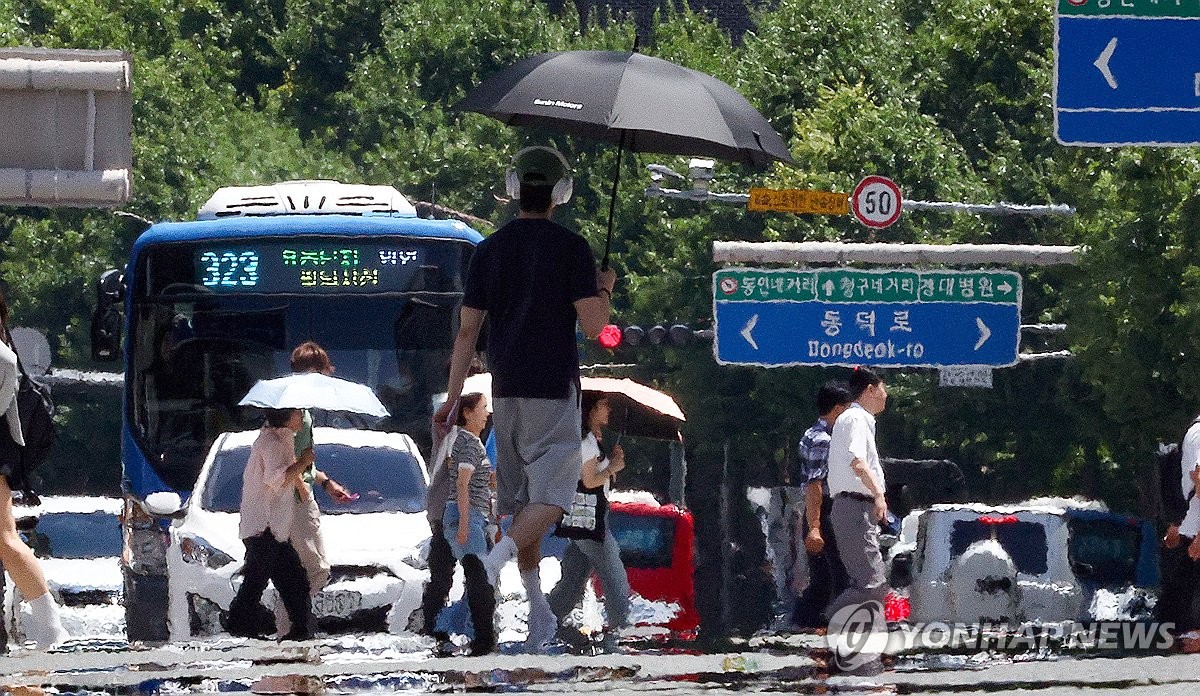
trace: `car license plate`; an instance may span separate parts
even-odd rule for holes
[[[347,616],[361,608],[362,597],[360,592],[348,590],[321,591],[313,600],[314,613],[318,616]]]

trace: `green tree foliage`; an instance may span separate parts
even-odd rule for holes
[[[636,28],[620,16],[578,17],[573,7],[533,0],[424,0],[419,3],[334,0],[0,0],[0,44],[125,49],[134,56],[135,199],[125,211],[149,219],[186,219],[217,186],[317,176],[395,185],[413,198],[436,201],[500,224],[511,215],[501,178],[513,150],[527,143],[553,142],[576,164],[576,198],[558,216],[602,248],[613,172],[622,167],[612,262],[622,278],[615,305],[622,323],[680,320],[702,327],[711,321],[712,241],[818,240],[1084,244],[1080,268],[1025,269],[1024,322],[1067,322],[1075,360],[1026,364],[994,372],[994,390],[940,390],[933,370],[893,371],[892,407],[879,423],[884,451],[896,457],[949,457],[961,463],[977,496],[998,500],[1048,492],[1096,494],[1123,508],[1149,502],[1130,482],[1146,480],[1153,441],[1172,438],[1200,404],[1194,346],[1200,344],[1200,271],[1196,264],[1200,171],[1194,150],[1076,149],[1054,143],[1050,103],[1054,9],[1048,0],[891,0],[874,4],[805,0],[754,3],[752,31],[732,38],[703,15],[666,4],[642,50],[718,76],[746,95],[789,141],[798,165],[763,171],[720,165],[715,190],[744,191],[750,184],[848,192],[864,174],[879,173],[897,180],[911,200],[1073,204],[1079,211],[1073,219],[908,213],[895,226],[875,233],[844,217],[749,214],[744,209],[641,197],[650,161],[686,170],[686,158],[628,154],[618,163],[614,146],[519,129],[450,108],[479,79],[524,56],[549,50],[630,48]],[[766,481],[789,459],[796,439],[815,415],[810,404],[817,385],[839,370],[734,368],[715,365],[706,346],[620,352],[640,379],[657,382],[676,395],[689,415],[687,434],[698,460],[719,460],[729,440],[737,476]],[[142,224],[106,211],[0,209],[0,266],[19,323],[47,329],[61,365],[88,367],[87,328],[98,271],[121,265]],[[90,418],[90,409],[74,404],[64,419]],[[591,346],[592,361],[612,358]]]
[[[1147,455],[1157,440],[1176,441],[1187,422],[1200,410],[1197,341],[1200,337],[1197,252],[1200,241],[1200,165],[1193,150],[1167,151],[1130,150],[1105,154],[1079,168],[1080,183],[1074,192],[1087,212],[1080,225],[1088,245],[1081,282],[1069,288],[1072,337],[1085,380],[1098,391],[1104,432],[1128,475],[1149,473]]]
[[[348,160],[315,144],[303,143],[296,128],[280,117],[277,104],[257,107],[234,89],[240,70],[240,54],[226,51],[233,27],[217,4],[204,2],[188,3],[188,8],[148,0],[136,2],[8,2],[0,14],[0,37],[6,45],[122,49],[131,52],[134,68],[134,199],[127,211],[150,220],[191,218],[202,201],[220,185],[260,183],[289,178],[357,178]],[[89,365],[88,324],[95,300],[94,283],[102,269],[123,266],[131,245],[144,224],[106,211],[25,209],[0,209],[0,272],[13,308],[14,323],[44,329],[56,353],[56,366],[112,368],[108,365]],[[58,416],[64,435],[47,469],[70,463],[86,470],[84,478],[99,478],[89,467],[105,467],[110,479],[114,477],[119,445],[113,411],[98,420],[96,408],[71,407],[71,397],[65,397]],[[51,483],[60,480],[48,472],[41,475]],[[80,459],[79,452],[96,455]]]

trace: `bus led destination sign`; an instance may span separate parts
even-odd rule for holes
[[[381,292],[406,290],[420,262],[420,249],[369,243],[339,244],[298,240],[282,242],[272,241],[249,244],[234,243],[223,246],[206,246],[197,249],[194,256],[197,284],[217,292],[255,291],[260,292]]]

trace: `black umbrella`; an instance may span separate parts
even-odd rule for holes
[[[764,117],[735,90],[710,75],[635,52],[575,51],[545,53],[524,59],[494,74],[473,89],[455,108],[485,114],[510,125],[547,128],[568,134],[618,143],[618,166],[614,178],[603,267],[607,267],[622,150],[667,154],[709,156],[729,161],[764,166],[774,161],[794,162],[786,145]]]

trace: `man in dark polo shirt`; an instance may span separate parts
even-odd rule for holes
[[[576,320],[588,338],[595,338],[608,321],[615,273],[611,270],[597,272],[592,251],[583,237],[550,220],[555,207],[571,198],[571,169],[559,151],[546,147],[533,147],[518,151],[506,176],[507,194],[519,200],[520,214],[477,246],[468,271],[459,332],[454,345],[446,404],[435,413],[435,426],[445,421],[458,398],[485,319],[488,323],[488,354],[492,378],[493,418],[497,449],[496,471],[499,513],[515,515],[508,534],[483,561],[493,585],[501,567],[515,556],[530,603],[526,649],[537,653],[553,638],[558,623],[542,591],[538,567],[542,557],[541,539],[572,505],[581,468],[580,397]]]

